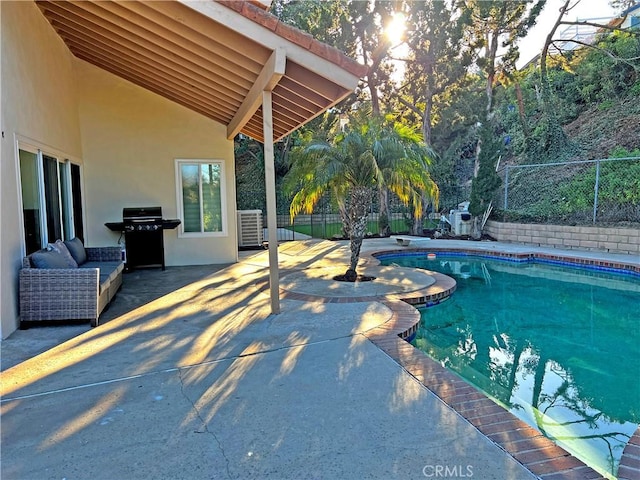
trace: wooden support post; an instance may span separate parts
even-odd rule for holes
[[[262,106],[263,120],[265,175],[267,219],[269,254],[269,270],[271,311],[274,315],[280,313],[279,280],[278,251],[277,218],[276,202],[274,157],[272,107],[272,95],[271,91],[263,91],[262,96]]]

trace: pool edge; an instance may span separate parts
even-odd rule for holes
[[[546,437],[539,431],[496,403],[478,389],[456,374],[447,369],[405,340],[409,336],[407,331],[399,324],[395,330],[388,323],[364,334],[371,341],[400,365],[419,382],[470,423],[490,440],[508,453],[532,473],[545,480],[604,478],[601,474]],[[455,253],[486,257],[567,264],[598,270],[617,271],[634,276],[640,276],[640,265],[587,258],[576,255],[557,255],[533,251],[513,253],[470,248],[422,247],[401,250],[391,249],[367,253],[365,262],[380,262],[379,258],[385,255],[413,255],[423,253]],[[619,465],[617,475],[618,480],[640,480],[640,425],[625,447]],[[419,312],[406,301],[399,302],[405,305],[382,301],[395,313],[397,307],[406,316],[406,305],[417,313],[419,324]],[[414,324],[412,330],[418,327]]]

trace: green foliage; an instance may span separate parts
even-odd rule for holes
[[[585,103],[594,103],[606,101],[624,95],[638,80],[638,57],[640,57],[640,43],[636,37],[630,33],[616,31],[607,35],[603,35],[597,43],[595,48],[584,49],[576,55],[575,64],[575,85]],[[629,61],[623,61],[619,59],[637,59]]]
[[[622,168],[618,162],[600,162],[598,181],[598,204],[599,210],[606,214],[608,210],[624,210],[626,205],[636,206],[640,205],[640,162],[630,162]],[[590,212],[594,203],[594,193],[596,182],[596,165],[593,165],[583,173],[562,184],[558,190],[558,195],[563,199],[562,207],[566,210],[566,214],[580,212]]]
[[[274,0],[272,10],[280,19],[310,33],[315,37],[374,67],[356,95],[334,108],[332,113],[347,112],[372,104],[371,88],[380,95],[381,111],[395,111],[416,132],[426,122],[424,133],[435,153],[431,153],[430,176],[440,187],[443,206],[450,208],[469,198],[464,189],[471,183],[476,148],[480,135],[482,148],[481,169],[489,177],[474,182],[474,208],[482,209],[495,186],[491,171],[500,154],[504,163],[542,163],[576,159],[579,152],[587,158],[602,158],[613,143],[615,125],[623,125],[620,116],[629,115],[631,127],[637,115],[637,100],[640,95],[640,42],[633,31],[601,34],[594,48],[582,47],[550,57],[547,64],[548,92],[542,87],[538,68],[533,64],[521,72],[513,67],[517,52],[515,39],[521,37],[531,25],[542,2],[530,1],[513,2],[470,0],[464,2],[419,0],[404,2],[341,0]],[[238,208],[257,208],[258,199],[264,196],[264,177],[261,146],[237,144]],[[336,115],[330,114],[316,119],[291,137],[289,145],[276,149],[276,166],[279,177],[291,169],[299,169],[294,160],[287,157],[292,145],[296,145],[296,155],[312,142],[322,141],[335,146],[340,137],[335,128]],[[594,187],[588,180],[553,179],[562,191],[562,197],[549,199],[533,198],[527,215],[542,217],[545,211],[571,216],[574,209],[584,207],[588,194],[578,194],[576,190]],[[395,87],[389,75],[392,68],[383,27],[393,10],[403,10],[407,19],[406,39],[409,49],[404,76]],[[492,87],[492,134],[488,137],[477,125],[487,123],[487,88]],[[505,49],[492,66],[490,47],[494,31]],[[362,158],[353,161],[359,173],[367,175],[373,172]],[[586,113],[591,116],[590,129],[578,128],[576,120]],[[618,136],[629,149],[638,143],[633,135]],[[280,209],[289,205],[289,197],[277,200]],[[327,167],[318,178],[332,171]],[[618,181],[611,181],[611,185],[624,186]],[[550,94],[543,104],[543,94]],[[609,180],[603,178],[605,190]],[[358,159],[353,150],[349,156]],[[468,68],[476,60],[475,69]]]
[[[356,56],[356,42],[348,3],[343,1],[329,0],[274,0],[271,6],[272,13],[284,22],[311,34],[316,39],[340,49],[348,55],[354,57]]]
[[[483,214],[493,199],[497,190],[500,186],[502,182],[496,171],[496,165],[501,156],[502,146],[502,142],[495,132],[491,125],[485,125],[480,130],[481,151],[479,158],[479,168],[477,177],[473,180],[470,199],[469,212],[475,216],[479,216]]]
[[[580,91],[577,82],[577,76],[560,65],[558,65],[548,71],[551,91],[554,99],[553,108],[559,122],[563,125],[575,120],[589,102],[585,100],[584,96]]]
[[[511,139],[510,154],[521,158],[523,162],[552,162],[574,159],[581,149],[593,149],[600,131],[595,131],[576,142],[567,136],[564,127],[575,121],[579,116],[596,108],[605,115],[616,107],[625,97],[640,94],[638,77],[640,52],[640,42],[633,32],[603,33],[594,48],[584,47],[552,57],[547,62],[547,83],[550,98],[546,110],[542,101],[544,89],[540,86],[537,71],[530,67],[529,72],[522,72],[520,84],[525,115],[525,122],[518,118],[517,111],[507,111],[508,105],[517,105],[514,85],[506,86],[505,101],[497,109],[497,118]]]
[[[473,175],[473,167],[477,137],[477,124],[481,121],[484,111],[483,83],[480,77],[467,77],[466,82],[448,90],[441,98],[441,103],[437,111],[437,123],[433,126],[432,146],[439,153],[432,165],[432,176],[438,185],[461,185],[469,181]],[[445,196],[442,202],[444,206],[452,204]]]
[[[637,217],[640,206],[640,157],[636,160],[628,158],[630,153],[640,154],[640,150],[631,152],[618,148],[614,155],[628,160],[606,160],[586,163],[574,162],[548,167],[522,170],[516,169],[510,178],[510,211],[506,213],[505,219],[511,220],[541,222],[584,223],[592,223],[597,181],[597,216],[602,221],[618,221]]]
[[[617,147],[612,149],[609,154],[609,158],[621,158],[640,157],[640,148],[636,148],[631,151],[623,147]],[[639,176],[635,178],[640,178]]]
[[[614,106],[614,102],[610,99],[606,100],[605,100],[600,103],[597,108],[602,111],[604,111],[610,109]]]
[[[402,88],[404,116],[418,114],[414,121],[421,124],[426,144],[432,145],[431,129],[440,106],[445,100],[445,91],[459,82],[466,74],[473,60],[474,52],[464,43],[464,35],[471,21],[470,15],[454,16],[454,4],[442,1],[413,1],[408,4],[407,22],[411,25],[408,32],[407,45],[410,51],[409,60],[406,64],[405,77]]]
[[[397,195],[403,203],[413,205],[416,212],[421,212],[423,197],[437,204],[438,190],[429,175],[430,150],[421,142],[421,136],[412,128],[397,122],[390,116],[385,117],[373,116],[367,111],[359,109],[350,119],[343,131],[335,124],[328,136],[325,131],[313,136],[293,150],[291,156],[292,161],[291,168],[285,179],[285,189],[293,195],[290,207],[291,219],[301,212],[312,213],[313,209],[326,193],[332,193],[336,198],[351,241],[351,270],[355,271],[363,238],[366,231],[366,219],[372,203],[372,192],[376,189],[386,188]]]
[[[345,200],[353,188],[386,186],[405,203],[421,204],[420,199],[422,192],[437,201],[437,188],[428,174],[431,152],[421,141],[420,135],[413,129],[395,121],[390,117],[373,117],[365,111],[359,111],[356,116],[352,116],[344,131],[339,130],[336,123],[331,131],[323,130],[316,133],[308,132],[291,154],[292,166],[285,179],[284,188],[294,195],[291,205],[292,218],[300,212],[310,213],[323,194],[330,191],[339,199]]]
[[[393,89],[391,77],[394,68],[388,53],[391,46],[384,32],[384,28],[388,23],[396,7],[395,3],[384,0],[361,1],[357,0],[275,0],[270,9],[282,21],[309,33],[315,38],[337,48],[352,58],[358,58],[370,68],[358,95],[352,95],[345,101],[352,104],[358,100],[371,102],[375,113],[381,113],[379,96],[390,93]]]
[[[241,136],[237,136],[234,142],[234,152],[236,163],[236,174],[237,208],[240,210],[264,209],[266,199],[263,150],[261,144],[247,137]]]

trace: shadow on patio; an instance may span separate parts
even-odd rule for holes
[[[284,299],[281,315],[270,315],[268,294],[259,288],[267,275],[267,256],[260,254],[218,271],[194,278],[189,283],[53,348],[2,372],[2,478],[260,478],[271,475],[280,478],[420,478],[426,465],[463,465],[481,478],[531,478],[522,467],[441,402],[362,334],[369,325],[385,323],[392,312],[378,301],[346,304],[312,303]],[[337,259],[343,245],[328,242],[286,246],[281,253],[282,267],[301,270],[325,258]],[[153,272],[140,272],[140,292],[169,287],[163,278],[178,280],[170,268],[151,279]]]

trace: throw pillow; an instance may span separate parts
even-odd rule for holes
[[[59,253],[64,257],[67,262],[69,267],[73,268],[77,268],[78,266],[77,262],[74,259],[66,246],[63,241],[58,239],[54,244],[49,243],[48,245],[49,249],[55,251]]]
[[[76,262],[78,266],[79,266],[86,262],[87,258],[86,252],[83,245],[82,241],[76,237],[70,240],[64,242],[71,255]]]
[[[54,250],[48,251],[39,251],[32,254],[31,257],[32,264],[37,268],[46,269],[65,269],[69,268],[68,262],[61,254]]]

